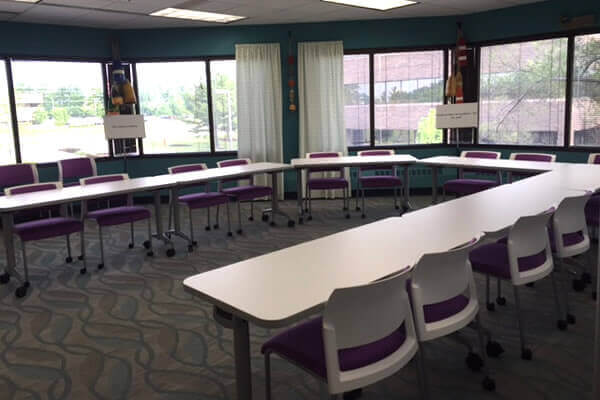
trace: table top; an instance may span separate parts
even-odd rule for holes
[[[77,186],[67,187],[55,190],[50,190],[0,197],[0,212],[12,212],[21,210],[54,205],[103,197],[164,189],[185,184],[206,182],[228,178],[233,178],[250,174],[266,173],[291,169],[291,165],[275,163],[256,163],[247,165],[226,167],[171,175],[167,174],[149,177],[135,178],[122,181],[109,182],[83,186]]]
[[[457,167],[455,168],[472,167],[478,169],[483,169],[526,172],[545,172],[560,168],[562,163],[557,163],[500,159],[491,159],[473,158],[449,156],[437,156],[424,159],[418,160],[418,164],[424,165],[446,167]]]
[[[330,166],[333,167],[337,166],[342,167],[363,166],[370,165],[404,165],[417,163],[418,159],[411,155],[386,155],[384,156],[351,156],[320,158],[297,158],[291,160],[291,165],[295,168],[301,169],[305,168]]]

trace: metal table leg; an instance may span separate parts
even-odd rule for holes
[[[415,210],[415,209],[410,202],[410,184],[409,165],[405,165],[404,168],[403,172],[404,176],[404,187],[403,191],[404,196],[403,201],[403,208],[405,212],[408,211]]]
[[[302,171],[301,167],[296,169],[297,175],[297,202],[298,222],[299,224],[303,224],[304,216],[303,199],[302,192]]]
[[[24,281],[23,277],[16,271],[16,259],[15,254],[13,232],[14,219],[12,213],[2,213],[2,221],[3,237],[7,263],[5,268],[5,272],[0,279],[2,283],[7,283],[11,276],[16,277],[22,284]]]
[[[178,192],[178,188],[173,186],[170,190],[170,195],[171,203],[170,205],[173,218],[173,229],[168,229],[165,233],[167,237],[176,236],[182,238],[188,242],[188,251],[193,251],[193,240],[186,234],[181,230],[181,221],[179,209]]]
[[[295,222],[288,214],[284,212],[279,208],[278,191],[278,187],[279,183],[277,177],[278,172],[272,172],[270,173],[272,184],[271,209],[263,211],[272,212],[272,218],[271,225],[275,225],[274,219],[275,215],[279,215],[288,219],[288,227],[295,227]]]
[[[437,204],[438,200],[438,167],[436,166],[432,166],[432,204]]]
[[[174,256],[175,252],[172,241],[167,237],[163,228],[162,220],[161,216],[161,212],[160,189],[153,192],[154,207],[155,211],[155,216],[156,232],[151,236],[155,239],[161,241],[166,245],[168,245],[171,247],[167,251],[167,256]]]
[[[592,398],[596,400],[600,399],[600,390],[599,386],[600,374],[600,242],[598,245],[597,271],[596,278],[596,291],[595,314],[594,348],[593,372],[592,378],[593,386],[593,393]],[[598,231],[600,233],[600,226]]]

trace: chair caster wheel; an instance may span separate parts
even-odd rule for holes
[[[5,274],[0,275],[0,284],[7,284],[10,280],[10,274],[8,273],[3,273]]]
[[[346,214],[345,217],[346,219],[350,219],[350,214]]]
[[[23,298],[27,293],[28,287],[24,285],[19,287],[15,290],[15,296],[18,298]]]
[[[199,245],[198,244],[198,242],[196,241],[192,241],[192,245],[195,246]]]
[[[475,372],[480,371],[483,366],[483,361],[481,357],[475,353],[471,352],[467,355],[467,356],[465,360],[467,366],[470,370]]]
[[[128,247],[129,249],[133,249],[134,248],[134,244],[133,243],[129,243]]]
[[[306,212],[304,213],[308,213],[309,211],[309,210],[307,207],[304,211]]]
[[[562,331],[568,330],[567,329],[567,321],[563,320],[558,320],[557,323],[557,328]]]
[[[584,283],[588,284],[592,283],[592,281],[590,273],[585,272],[581,274],[581,279]]]
[[[497,342],[493,341],[489,341],[486,346],[486,352],[489,357],[494,358],[498,358],[504,351],[503,347]]]
[[[313,217],[312,216],[308,216],[307,219],[308,221],[312,221]]]
[[[173,257],[175,254],[176,253],[174,248],[171,248],[166,251],[167,258],[168,257]]]
[[[272,227],[276,226],[276,224],[273,220],[272,222],[271,220],[270,225]]]
[[[532,288],[535,286],[535,282],[529,282],[531,283],[527,283],[525,286]]]
[[[592,292],[592,299],[595,301],[597,297],[597,293],[595,292],[596,291]]]
[[[482,384],[483,388],[487,391],[495,391],[496,385],[494,380],[487,376],[483,379]]]
[[[269,219],[269,215],[267,214],[263,214],[262,216],[262,220],[263,222],[267,222]]]
[[[532,353],[530,349],[526,348],[523,348],[521,354],[521,358],[524,360],[532,360]]]
[[[506,298],[504,297],[497,297],[496,299],[496,303],[499,305],[504,306],[506,305]]]
[[[100,264],[98,264],[97,267],[98,270],[102,270],[104,268],[104,264],[102,263]]]
[[[360,211],[361,209],[361,208],[357,206],[355,209],[356,211]]]
[[[567,314],[567,323],[573,325],[576,323],[576,317],[572,314]]]
[[[79,261],[82,261],[84,259],[84,255],[79,255],[78,258]]]
[[[248,221],[254,221],[254,217],[250,216],[252,217],[248,217]]]
[[[288,221],[288,226],[289,228],[293,228],[295,225],[295,221],[291,220]]]
[[[342,397],[343,397],[343,400],[355,400],[361,397],[362,393],[362,389],[359,388],[348,392],[345,392]]]
[[[240,235],[243,233],[243,230],[241,229],[239,229],[235,232]]]
[[[71,263],[73,262],[73,258],[69,256],[70,257],[66,257],[65,260],[66,263]]]
[[[80,274],[82,275],[86,274],[87,270],[86,268],[81,268],[80,270]]]
[[[395,208],[397,210],[401,209],[399,208],[401,207],[396,205]]]
[[[232,237],[233,235],[233,234],[231,231],[227,233],[228,238],[229,237]]]
[[[188,249],[187,247],[189,253],[193,252],[194,248],[194,246],[192,245],[188,245]]]
[[[216,230],[219,229],[219,224],[215,224],[212,226],[214,227],[212,228]]]
[[[365,219],[366,217],[365,213],[364,215],[363,213],[361,216],[362,219]]]
[[[210,231],[211,229],[211,227],[210,226],[206,226],[205,229],[205,231]]]
[[[577,292],[582,292],[585,288],[585,282],[582,280],[584,279],[574,279],[572,282],[573,290]]]
[[[487,310],[490,311],[495,311],[495,304],[493,303],[487,303]]]
[[[152,257],[154,256],[154,252],[153,251],[149,251],[148,253],[147,251],[147,256]]]
[[[143,245],[145,249],[149,249],[150,247],[150,242],[151,241],[148,240],[144,241]]]

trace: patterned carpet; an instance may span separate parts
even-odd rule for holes
[[[87,228],[89,274],[79,275],[79,263],[65,264],[64,240],[46,240],[29,246],[32,288],[25,299],[15,299],[16,281],[0,287],[0,399],[137,399],[142,400],[235,399],[235,388],[231,333],[214,323],[211,306],[184,293],[181,283],[185,277],[393,215],[390,199],[369,199],[369,217],[363,221],[356,212],[350,220],[344,220],[337,201],[314,201],[314,221],[293,229],[270,226],[261,222],[246,223],[245,235],[227,239],[223,230],[207,232],[196,228],[199,246],[193,253],[187,253],[184,241],[177,241],[177,255],[173,258],[164,257],[164,248],[158,246],[155,258],[147,258],[141,246],[146,231],[142,222],[136,231],[136,249],[128,250],[128,226],[112,228],[105,240],[107,259],[106,268],[98,272],[99,246],[94,225]],[[483,375],[468,370],[464,364],[466,349],[447,339],[432,342],[426,346],[428,376],[432,399],[589,399],[591,389],[593,306],[588,287],[585,293],[570,292],[570,300],[578,322],[565,333],[555,328],[550,281],[542,281],[533,288],[524,288],[522,298],[526,314],[526,331],[534,356],[533,361],[522,361],[519,356],[518,334],[512,289],[506,284],[507,307],[498,307],[496,312],[483,311],[483,321],[505,347],[506,353],[489,363],[498,386],[495,393],[483,392],[480,383]],[[315,399],[324,394],[318,381],[287,362],[275,358],[273,366],[274,399]],[[417,399],[416,368],[410,365],[393,377],[364,390],[363,399]],[[275,332],[251,326],[255,399],[264,398],[264,373],[260,345]],[[413,201],[422,207],[429,202],[429,198],[418,198]],[[285,201],[283,208],[293,213],[295,203]],[[204,226],[204,213],[198,213],[196,225]],[[475,344],[475,334],[467,330],[464,335]],[[484,294],[483,281],[478,278],[480,299]],[[73,239],[73,249],[78,248],[78,238]]]

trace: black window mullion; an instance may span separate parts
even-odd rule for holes
[[[108,76],[107,76],[109,72],[108,63],[101,63],[101,68],[103,87],[103,93],[105,112],[105,116],[108,111],[107,108],[109,103],[108,80]],[[111,144],[111,140],[107,140],[108,156],[112,158],[114,156],[113,151]]]
[[[16,163],[21,163],[22,161],[20,145],[19,131],[16,105],[16,101],[13,82],[12,65],[10,59],[5,59],[4,61],[8,88],[9,102],[13,135]]]
[[[449,56],[449,49],[445,48],[443,51],[443,81],[442,88],[443,86],[442,100],[443,104],[447,104],[447,98],[445,94],[446,92],[446,85],[448,80],[449,70],[448,60]],[[442,144],[448,144],[449,142],[448,133],[448,129],[444,128],[443,131],[443,139]]]
[[[479,130],[480,98],[480,88],[481,54],[481,46],[473,46],[474,61],[475,81],[475,98],[477,102],[477,117],[478,119],[476,128],[474,128],[474,133],[473,144],[479,144]]]
[[[574,46],[575,38],[573,34],[568,37],[567,54],[567,63],[565,95],[565,119],[564,140],[563,147],[567,148],[571,146],[571,121],[573,88],[574,72]]]
[[[131,63],[130,65],[132,76],[132,83],[137,102],[136,102],[135,106],[136,114],[141,114],[141,100],[139,95],[138,86],[137,63]],[[143,145],[143,139],[138,137],[138,152],[140,156],[144,156]]]
[[[369,88],[370,98],[370,147],[375,147],[375,82],[374,59],[374,54],[372,51],[369,55],[369,80],[370,84]]]
[[[210,149],[212,155],[216,152],[216,148],[215,131],[213,114],[212,91],[212,81],[210,67],[210,61],[207,60],[205,63],[206,75],[208,111],[209,126],[210,144]]]

